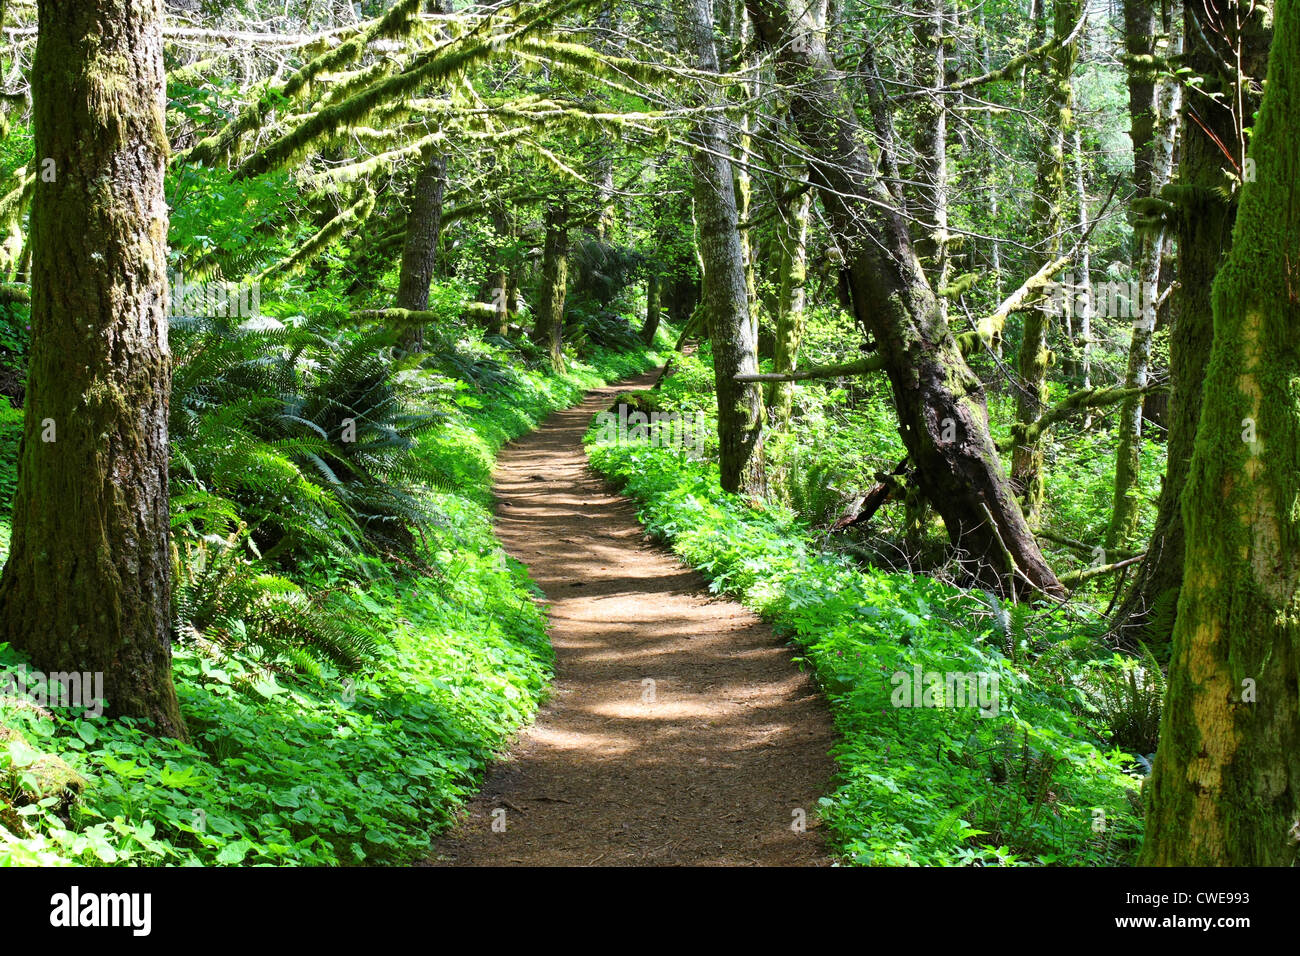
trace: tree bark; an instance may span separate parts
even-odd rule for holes
[[[1136,393],[1123,402],[1120,410],[1112,514],[1105,541],[1105,550],[1129,547],[1135,535],[1139,516],[1137,485],[1141,467],[1142,395]],[[1161,225],[1153,229],[1141,230],[1136,238],[1139,251],[1138,281],[1141,292],[1136,303],[1125,382],[1125,388],[1141,389],[1148,381],[1157,316],[1157,304],[1167,230]],[[1150,195],[1155,197],[1171,179],[1178,118],[1181,106],[1181,81],[1167,76],[1156,84],[1152,107],[1157,117],[1149,147],[1150,161],[1145,175]],[[1180,56],[1182,49],[1181,37],[1171,36],[1168,54],[1170,59]],[[1135,156],[1140,144],[1134,142]]]
[[[492,275],[490,300],[494,306],[494,319],[491,329],[497,335],[504,336],[508,334],[511,316],[509,299],[510,283],[510,266],[508,261],[513,235],[511,218],[504,202],[497,201],[492,205],[492,218],[494,233],[493,255],[495,262],[495,270]]]
[[[718,404],[721,486],[728,491],[760,495],[764,492],[763,407],[758,384],[737,382],[734,376],[757,371],[756,334],[750,318],[749,299],[730,156],[731,149],[723,122],[714,114],[704,114],[691,131],[695,210],[699,230],[698,247],[704,270],[703,306],[713,353]],[[719,64],[713,38],[713,17],[709,0],[679,0],[678,24],[683,49],[690,52],[698,69],[716,74]]]
[[[948,236],[947,110],[945,97],[940,93],[946,81],[945,62],[946,0],[916,0],[914,33],[917,43],[915,58],[916,82],[921,89],[933,91],[919,100],[917,115],[917,176],[915,212],[921,221],[921,234],[917,237],[916,250],[924,265],[928,265],[932,288],[942,289],[947,286],[949,277]],[[940,311],[946,315],[946,299],[935,299]]]
[[[1300,139],[1294,126],[1300,113],[1300,0],[1278,0],[1267,82],[1250,150],[1259,178],[1243,185],[1231,253],[1215,281],[1212,296],[1215,336],[1207,371],[1200,426],[1183,503],[1186,538],[1185,572],[1140,862],[1147,865],[1296,866],[1300,811],[1300,528],[1300,284],[1295,253],[1300,247]]]
[[[427,160],[416,175],[411,187],[396,301],[396,308],[414,311],[427,309],[431,281],[434,274],[441,227],[443,199],[446,179],[446,158],[435,155]],[[419,347],[422,343],[422,328],[406,330],[408,347]]]
[[[1130,646],[1140,639],[1153,647],[1170,641],[1183,576],[1184,527],[1180,503],[1199,426],[1205,371],[1214,334],[1210,290],[1219,268],[1230,249],[1237,204],[1229,173],[1242,162],[1241,125],[1252,117],[1259,104],[1259,79],[1264,75],[1271,37],[1261,9],[1229,3],[1226,9],[1205,0],[1189,0],[1184,11],[1184,62],[1202,82],[1201,91],[1186,98],[1183,103],[1177,183],[1165,193],[1177,198],[1173,226],[1177,242],[1180,283],[1171,296],[1170,376],[1172,385],[1169,407],[1166,465],[1152,538],[1132,585],[1112,620],[1112,629]],[[1224,74],[1222,57],[1205,43],[1205,37],[1225,30],[1223,43],[1240,52],[1244,83]]]
[[[1073,74],[1079,50],[1076,41],[1059,45],[1051,54],[1047,98],[1051,113],[1037,171],[1032,217],[1040,242],[1042,263],[1052,261],[1060,255],[1066,182],[1065,144],[1073,123]],[[1049,361],[1047,303],[1025,312],[1021,345],[1018,357],[1017,421],[1026,431],[1042,413],[1047,403],[1047,372]],[[1045,499],[1044,455],[1040,439],[1018,442],[1012,454],[1012,480],[1018,491],[1031,529],[1039,524]],[[1053,37],[1060,42],[1069,36],[1081,13],[1081,0],[1056,0],[1053,6]]]
[[[857,320],[872,337],[891,380],[903,441],[917,470],[921,490],[944,519],[949,536],[976,578],[1004,592],[1015,592],[1017,580],[1053,594],[1061,593],[1059,582],[1043,558],[1004,474],[990,435],[983,386],[967,364],[923,274],[904,221],[876,171],[849,95],[837,82],[826,44],[823,13],[793,0],[747,0],[759,40],[777,56],[778,79],[794,90],[790,114],[810,154],[809,176],[820,193],[831,231],[847,257],[845,271]]]
[[[411,184],[395,308],[417,312],[427,310],[430,286],[435,270],[442,223],[443,201],[447,172],[447,159],[441,155],[427,155],[422,157],[423,164]],[[421,348],[423,344],[423,327],[403,329],[403,343],[408,348]],[[430,13],[451,13],[451,0],[425,0],[424,9]]]
[[[661,277],[658,272],[651,271],[646,280],[646,315],[641,331],[641,338],[645,344],[650,345],[653,341],[660,323],[661,315],[660,293],[661,285]]]
[[[532,340],[547,348],[552,369],[558,374],[565,370],[563,347],[564,314],[567,286],[568,262],[568,235],[567,210],[561,203],[547,207],[542,269],[542,280]]]
[[[1081,380],[1081,386],[1088,389],[1091,385],[1092,304],[1090,295],[1079,312],[1074,344],[1079,348],[1080,357],[1076,371]],[[1073,142],[1076,198],[1077,206],[1077,227],[1079,235],[1087,234],[1090,215],[1089,211],[1085,177],[1085,163],[1080,129],[1077,123],[1073,130]],[[1091,262],[1089,243],[1084,240],[1079,251],[1079,273],[1085,285],[1090,282]],[[1090,418],[1084,422],[1085,431],[1090,425]]]
[[[776,319],[773,368],[776,373],[792,372],[797,368],[799,352],[805,328],[805,286],[807,274],[807,234],[812,192],[805,191],[789,199],[783,196],[778,200],[779,212],[777,226],[780,269]],[[774,427],[781,428],[789,423],[792,410],[793,384],[789,382],[774,382],[770,387],[769,403]]]
[[[1136,196],[1151,195],[1152,147],[1156,119],[1155,102],[1155,82],[1157,73],[1154,62],[1155,42],[1158,34],[1155,3],[1151,0],[1123,0],[1124,37],[1130,122],[1130,136],[1134,152],[1134,166],[1133,181]]]
[[[38,176],[31,213],[33,336],[10,556],[0,582],[0,639],[28,653],[39,670],[103,672],[106,711],[150,719],[160,735],[186,736],[171,678],[168,477],[168,417],[170,374],[166,310],[166,240],[168,217],[162,181],[168,150],[165,129],[161,0],[39,0],[40,29],[32,74],[36,156],[53,160],[53,181]]]

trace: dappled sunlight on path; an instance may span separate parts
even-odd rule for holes
[[[644,539],[632,505],[589,471],[581,442],[594,414],[608,407],[622,386],[591,392],[582,405],[553,415],[543,427],[504,448],[497,470],[497,533],[508,552],[526,565],[549,601],[558,672],[549,703],[516,742],[510,757],[493,768],[460,826],[436,843],[432,863],[460,865],[704,864],[818,865],[830,862],[815,817],[816,801],[828,788],[834,765],[826,754],[834,740],[829,714],[812,681],[791,663],[791,650],[750,612],[734,602],[709,595],[705,582],[668,552]],[[647,387],[655,372],[626,384]],[[807,816],[807,832],[791,825]]]

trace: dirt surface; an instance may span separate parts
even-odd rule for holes
[[[631,502],[614,494],[588,467],[581,440],[595,413],[609,407],[618,391],[651,385],[658,373],[590,393],[582,405],[553,415],[541,428],[504,448],[496,474],[497,532],[507,551],[525,564],[548,598],[557,672],[552,695],[534,725],[519,735],[508,758],[494,767],[460,825],[435,842],[431,865],[824,865],[830,861],[814,812],[834,769],[827,753],[834,741],[829,713],[812,680],[791,663],[791,651],[755,615],[736,603],[709,595],[704,580],[642,534]],[[791,826],[806,813],[805,833]]]

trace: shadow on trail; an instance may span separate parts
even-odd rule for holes
[[[534,726],[522,732],[510,757],[494,767],[460,825],[435,843],[431,864],[454,865],[823,865],[830,862],[814,820],[817,798],[827,791],[834,767],[827,753],[835,741],[829,714],[811,679],[794,667],[790,651],[756,616],[736,603],[709,595],[703,579],[644,538],[631,503],[612,492],[587,467],[582,440],[594,414],[608,407],[620,390],[652,384],[656,371],[629,382],[591,392],[582,405],[554,414],[540,429],[506,446],[497,464],[497,531],[507,551],[526,565],[548,599],[557,670],[553,693]],[[805,816],[811,827],[802,833],[794,824]]]

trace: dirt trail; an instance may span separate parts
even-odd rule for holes
[[[614,494],[588,468],[581,441],[595,413],[609,407],[618,391],[652,384],[654,371],[618,386],[601,389],[503,450],[496,475],[497,533],[510,554],[526,564],[549,601],[558,672],[551,697],[533,726],[520,734],[509,758],[493,768],[461,824],[435,843],[431,865],[824,865],[830,861],[813,813],[834,769],[827,752],[834,740],[829,714],[811,679],[790,663],[790,651],[756,616],[738,604],[708,595],[705,582],[668,552],[644,539],[631,502]],[[807,832],[793,830],[797,810],[808,814]]]

